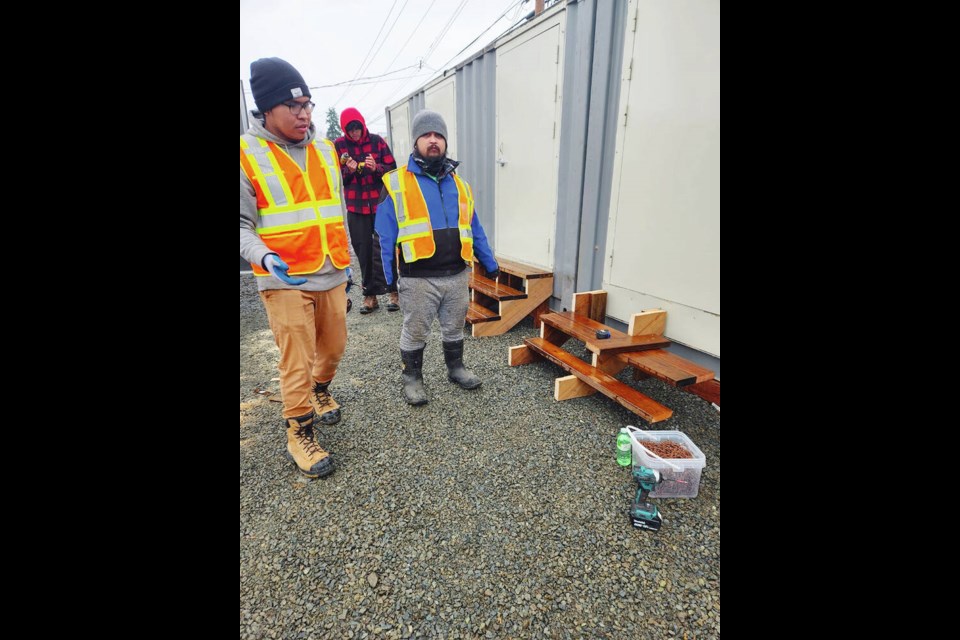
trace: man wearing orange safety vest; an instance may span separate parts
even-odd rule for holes
[[[423,110],[414,117],[411,128],[414,147],[407,164],[385,175],[383,181],[389,196],[377,208],[375,227],[380,236],[384,276],[388,285],[392,283],[394,262],[399,272],[398,290],[403,317],[400,345],[403,368],[403,393],[408,404],[422,405],[428,402],[422,379],[423,354],[433,321],[439,319],[448,379],[465,389],[476,389],[482,381],[463,365],[463,329],[469,303],[469,271],[465,268],[476,256],[492,280],[499,275],[498,266],[474,207],[473,192],[469,185],[454,172],[460,163],[447,157],[447,126],[440,113]]]
[[[345,220],[342,181],[334,144],[318,137],[310,116],[314,108],[309,88],[296,68],[280,58],[265,58],[252,62],[250,84],[257,107],[264,117],[263,124],[256,120],[240,139],[240,255],[251,264],[280,354],[279,369],[288,454],[303,474],[314,479],[333,472],[333,457],[316,442],[313,423],[336,424],[341,418],[339,406],[328,390],[345,350],[347,335],[345,293],[352,283],[349,267],[353,253]]]

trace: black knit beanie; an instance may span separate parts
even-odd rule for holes
[[[289,63],[279,58],[260,58],[251,63],[250,85],[258,110],[264,113],[282,102],[306,96],[311,97],[309,89],[300,73]]]

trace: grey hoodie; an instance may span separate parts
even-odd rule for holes
[[[260,238],[256,230],[259,217],[253,185],[241,168],[240,170],[240,239],[239,254],[248,262],[262,266],[262,260],[270,251]],[[346,272],[335,267],[328,257],[318,272],[302,276],[306,278],[308,282],[298,286],[289,285],[270,275],[256,278],[259,291],[271,289],[297,289],[313,291],[326,291],[346,283]],[[258,121],[254,120],[246,134],[265,139],[281,146],[301,168],[305,167],[306,153],[305,149],[316,138],[316,126],[311,122],[308,134],[301,143],[292,143],[271,133]],[[346,224],[347,214],[343,196],[341,197],[344,220],[344,228],[347,232],[349,253],[352,262],[356,258],[349,235],[349,225]],[[340,171],[336,171],[339,180]]]

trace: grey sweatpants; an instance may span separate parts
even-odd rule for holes
[[[462,272],[452,276],[425,278],[400,276],[398,286],[400,305],[403,312],[403,324],[400,341],[400,348],[405,351],[414,351],[425,347],[434,320],[439,319],[443,342],[455,342],[463,339],[463,329],[469,302],[469,285],[470,271],[466,269]]]

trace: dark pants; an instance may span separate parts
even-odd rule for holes
[[[353,248],[358,258],[362,276],[362,295],[367,296],[373,296],[396,291],[397,276],[395,262],[393,273],[393,285],[387,286],[384,276],[379,237],[374,230],[374,215],[359,214],[351,212],[347,216]]]

